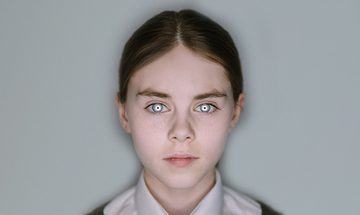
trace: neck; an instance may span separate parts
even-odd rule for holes
[[[169,187],[157,180],[152,177],[145,174],[145,181],[148,188],[151,193],[161,206],[166,210],[169,215],[179,215],[190,214],[196,207],[200,202],[212,188],[215,184],[215,170],[207,175],[199,182],[192,187],[182,188],[175,188]]]

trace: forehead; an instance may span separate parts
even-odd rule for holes
[[[226,91],[230,88],[230,83],[226,75],[225,69],[219,64],[209,60],[181,45],[179,45],[159,58],[138,70],[131,79],[129,85],[129,90],[142,90],[145,88],[152,88],[156,87],[161,91],[163,87],[167,92],[172,89],[177,90],[181,89],[185,90],[194,90],[201,91],[206,90],[209,88]]]

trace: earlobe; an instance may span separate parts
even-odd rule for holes
[[[121,103],[121,102],[117,95],[116,100],[116,104],[118,109],[119,119],[121,124],[123,128],[127,133],[131,133],[131,132],[127,115],[125,107],[125,103]]]
[[[231,125],[230,129],[233,129],[236,125],[239,120],[241,114],[242,108],[243,110],[245,100],[245,96],[244,93],[241,93],[239,96],[237,101],[236,101],[234,109],[233,114],[231,121]]]

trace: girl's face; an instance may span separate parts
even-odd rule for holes
[[[167,188],[176,189],[193,188],[203,182],[214,180],[214,169],[223,152],[226,140],[230,130],[238,121],[243,101],[243,95],[240,95],[238,102],[234,103],[231,86],[225,74],[224,68],[220,65],[208,60],[180,45],[161,57],[137,71],[130,80],[125,104],[119,104],[119,112],[121,121],[124,128],[131,135],[136,152],[144,167],[145,180]]]

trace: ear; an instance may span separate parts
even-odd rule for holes
[[[127,133],[131,133],[131,132],[127,115],[125,107],[125,103],[122,103],[119,98],[120,97],[116,96],[116,103],[118,111],[119,117],[120,122],[123,128]]]
[[[235,106],[233,112],[233,117],[232,115],[230,130],[231,130],[235,127],[239,120],[241,114],[242,108],[243,110],[245,100],[245,96],[244,93],[241,93],[238,98],[235,104]]]

